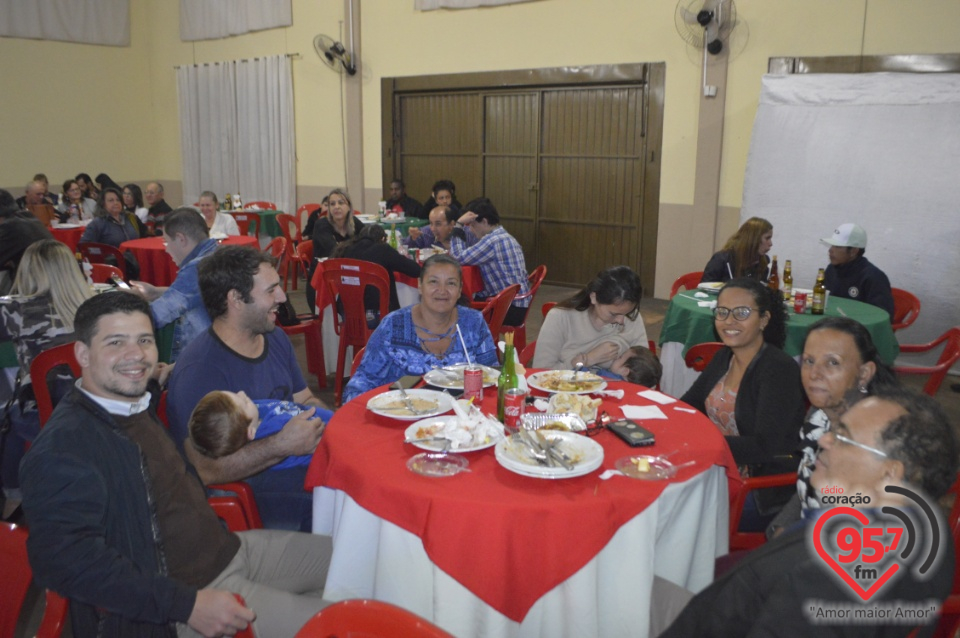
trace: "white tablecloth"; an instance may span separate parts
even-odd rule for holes
[[[663,392],[678,399],[694,384],[700,373],[686,366],[683,354],[684,344],[679,342],[667,342],[660,345],[660,359],[662,366],[662,374],[660,382],[660,387]]]
[[[324,597],[335,601],[353,598],[371,598],[396,604],[432,621],[460,638],[481,637],[641,637],[648,636],[651,590],[654,574],[697,592],[713,581],[714,558],[727,552],[728,501],[725,468],[714,466],[685,482],[670,485],[653,504],[622,527],[603,550],[575,574],[537,601],[521,623],[514,622],[482,601],[430,562],[420,538],[360,507],[346,492],[318,487],[314,492],[314,532],[333,535],[334,551]],[[483,538],[463,539],[464,551],[483,551]],[[589,525],[589,521],[571,521],[570,542],[575,544],[577,525]],[[529,564],[517,565],[517,569],[537,569],[537,555],[532,552]],[[614,477],[610,480],[632,480],[625,477]]]

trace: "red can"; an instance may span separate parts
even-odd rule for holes
[[[473,405],[479,406],[483,398],[483,370],[480,365],[472,364],[465,368],[463,374],[463,390],[464,388],[463,398],[467,400],[474,399]]]
[[[794,291],[794,310],[796,314],[802,314],[806,311],[807,297],[807,293]]]
[[[525,410],[526,391],[519,388],[513,388],[505,391],[504,396],[504,425],[511,428],[519,428],[521,419]]]

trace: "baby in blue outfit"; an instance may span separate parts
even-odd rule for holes
[[[214,391],[204,396],[196,406],[188,422],[189,435],[192,444],[201,454],[213,458],[219,458],[236,452],[249,441],[263,438],[278,433],[292,417],[310,408],[290,401],[274,400],[251,400],[244,392]],[[276,470],[310,464],[311,455],[289,456],[269,469]],[[333,416],[331,411],[317,408],[314,416],[326,422]]]

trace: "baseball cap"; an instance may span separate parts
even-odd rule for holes
[[[822,244],[830,246],[849,247],[865,249],[867,241],[867,235],[864,229],[857,224],[849,223],[845,223],[836,228],[831,237],[824,238],[820,240]]]

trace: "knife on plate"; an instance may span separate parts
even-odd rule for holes
[[[537,431],[532,431],[532,438],[548,456],[560,463],[563,467],[569,471],[573,470],[574,466],[570,458],[557,447],[558,439],[551,440],[543,436],[541,432]]]

